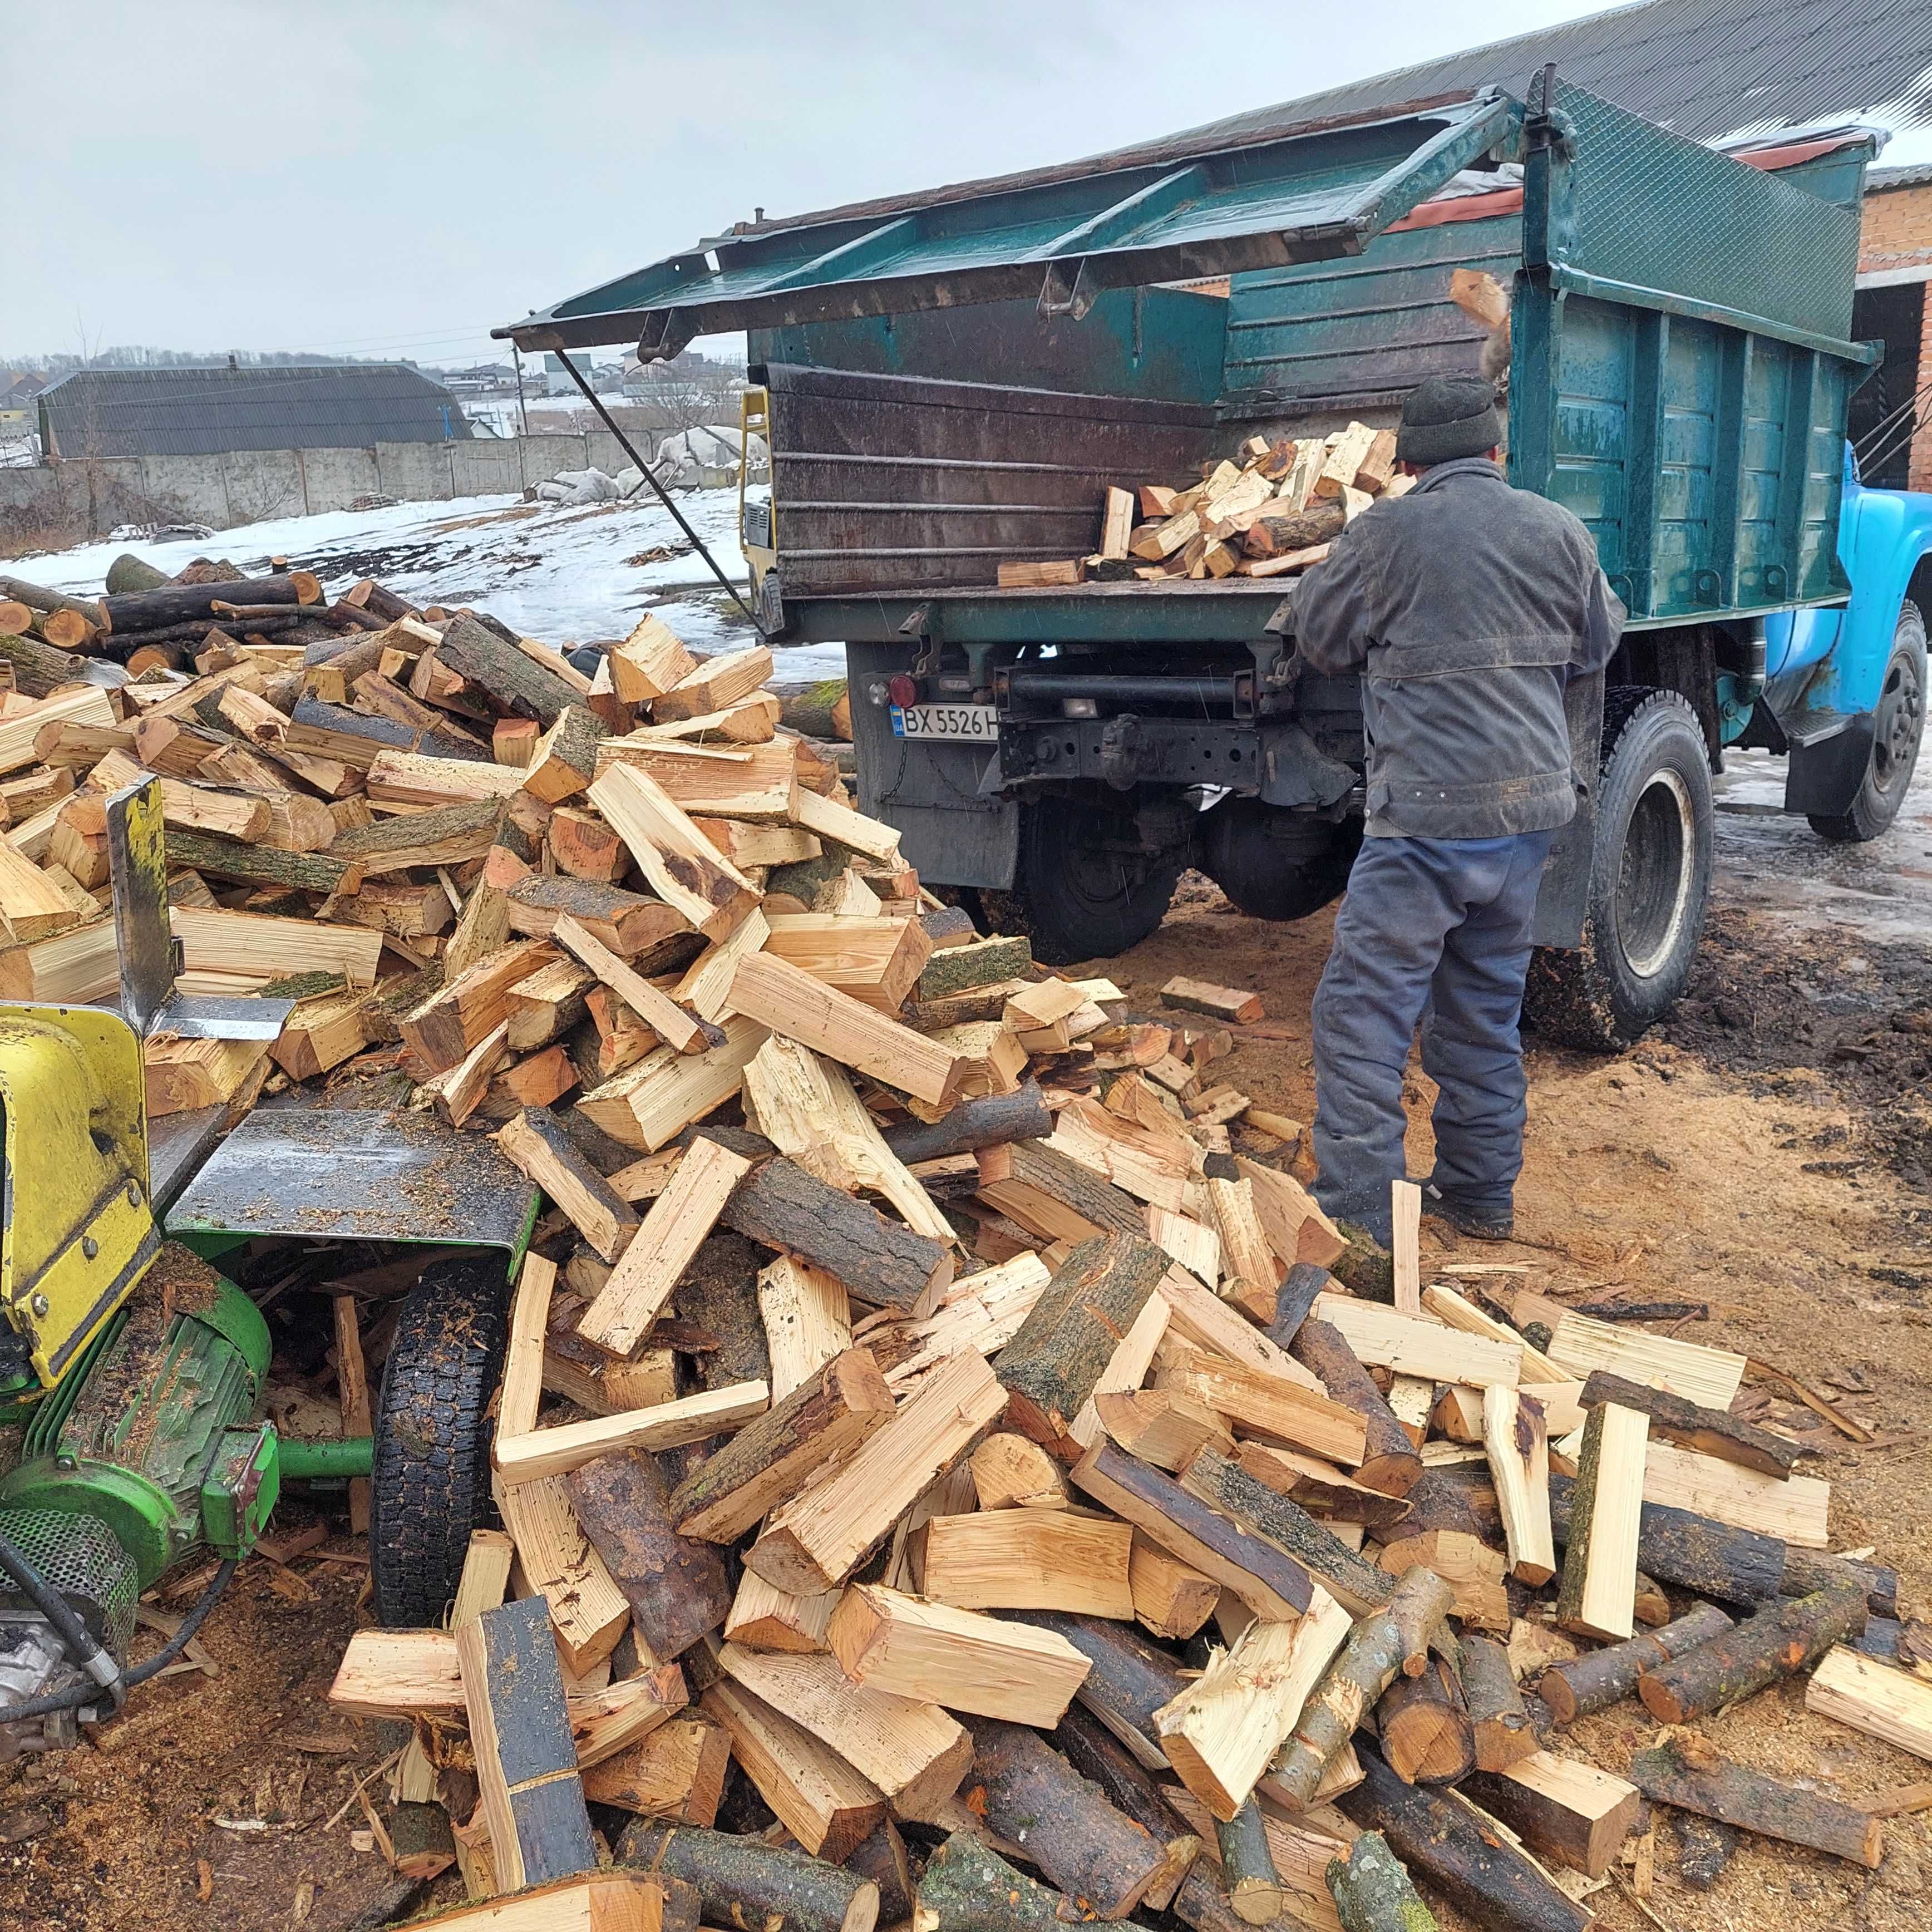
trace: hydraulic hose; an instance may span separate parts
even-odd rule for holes
[[[60,1593],[51,1587],[11,1540],[0,1534],[0,1564],[57,1632],[76,1665],[86,1672],[96,1685],[109,1691],[117,1708],[124,1700],[125,1686],[118,1665],[94,1640],[80,1616]]]
[[[226,1558],[172,1638],[154,1655],[122,1676],[120,1680],[124,1693],[149,1680],[177,1659],[213,1608],[238,1567],[238,1559]],[[14,1706],[0,1706],[0,1725],[27,1720],[84,1706],[93,1700],[97,1687],[84,1682],[47,1696]]]

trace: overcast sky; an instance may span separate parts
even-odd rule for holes
[[[290,349],[456,363],[503,353],[488,328],[684,247],[763,206],[772,215],[1072,158],[1596,10],[1586,0],[1488,0],[1480,8],[1430,0],[1366,0],[1358,6],[1176,6],[1172,0],[850,0],[800,5],[710,0],[673,6],[582,0],[509,5],[496,0],[74,0],[59,8],[42,2],[8,10],[8,65],[33,100],[65,105],[9,146],[6,218],[10,273],[0,278],[0,358],[133,344],[199,350]]]

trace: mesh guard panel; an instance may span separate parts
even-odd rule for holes
[[[1859,214],[1642,119],[1559,79],[1556,104],[1576,124],[1578,149],[1572,167],[1576,242],[1568,253],[1569,266],[1590,274],[1714,304],[1790,328],[1842,340],[1849,338],[1861,232]]]
[[[137,1570],[133,1560],[106,1525],[92,1516],[42,1510],[0,1512],[0,1531],[15,1545],[42,1577],[70,1602],[93,1636],[119,1662],[124,1664],[132,1635],[139,1592]],[[0,1589],[0,1608],[30,1610],[29,1600],[16,1588]],[[0,1582],[11,1582],[0,1571]]]

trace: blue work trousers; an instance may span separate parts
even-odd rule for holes
[[[1432,1114],[1437,1150],[1433,1184],[1460,1205],[1486,1220],[1508,1218],[1521,1163],[1526,1090],[1518,1034],[1534,906],[1553,831],[1470,840],[1369,837],[1362,842],[1336,922],[1331,952],[1313,1003],[1317,1199],[1330,1216],[1356,1222],[1386,1246],[1391,1240],[1390,1181],[1405,1176],[1403,1082],[1412,1038],[1420,1023],[1422,1065],[1440,1090]]]

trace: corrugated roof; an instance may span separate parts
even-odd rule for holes
[[[230,451],[368,446],[377,442],[443,441],[470,438],[472,427],[446,388],[401,363],[244,368],[98,369],[76,371],[50,385],[39,398],[49,453],[62,458],[212,454]]]
[[[1291,112],[1295,119],[1349,114],[1491,82],[1524,98],[1534,73],[1552,61],[1563,80],[1698,141],[1873,111],[1894,129],[1932,125],[1932,9],[1922,0],[1643,0],[1636,4],[1407,67],[1189,130],[1232,142]]]
[[[1872,170],[1869,171],[1866,179],[1868,194],[1932,184],[1932,163]]]

